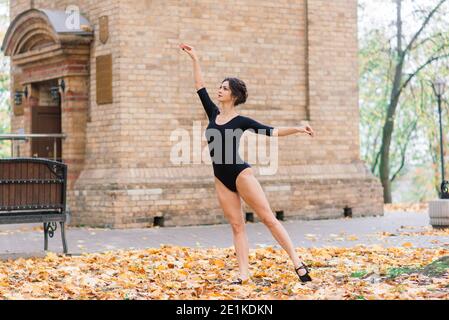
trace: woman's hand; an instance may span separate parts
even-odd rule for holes
[[[314,136],[314,132],[312,128],[308,125],[307,125],[300,127],[300,132],[302,133],[306,133],[313,137]]]
[[[192,59],[192,60],[197,61],[198,59],[198,57],[194,48],[194,47],[188,45],[183,43],[182,42],[179,46],[182,50],[186,52]]]

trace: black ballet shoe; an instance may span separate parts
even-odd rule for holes
[[[305,282],[312,281],[312,280],[309,274],[309,270],[307,266],[303,263],[301,263],[301,266],[295,269],[295,273],[296,272],[298,276],[301,281],[301,282]],[[301,269],[303,269],[307,272],[303,275],[300,275],[298,271]]]
[[[240,279],[242,278],[236,278],[238,279],[229,283],[232,285],[240,285],[247,284],[250,280],[250,278],[248,278],[244,280]]]

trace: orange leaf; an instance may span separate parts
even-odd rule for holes
[[[216,266],[220,267],[224,267],[225,265],[225,261],[218,259],[212,259],[211,263],[215,265]]]
[[[406,242],[401,245],[404,247],[405,247],[409,248],[413,246],[414,245],[410,242]]]

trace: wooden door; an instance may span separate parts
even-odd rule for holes
[[[50,88],[56,85],[55,81],[38,84],[38,100],[36,105],[32,107],[32,133],[41,134],[61,134],[61,99],[54,100],[50,93]],[[56,140],[56,161],[62,161],[62,144],[60,138],[34,138],[32,140],[32,157],[40,157],[54,160],[54,145]]]

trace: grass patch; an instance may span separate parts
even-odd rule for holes
[[[429,277],[440,277],[444,275],[448,271],[449,267],[449,256],[445,256],[436,260],[424,267],[420,268],[402,267],[396,268],[392,268],[388,269],[387,274],[388,278],[393,278],[398,276],[404,274],[418,273],[423,274]]]
[[[350,276],[350,277],[355,278],[361,278],[365,276],[366,274],[367,276],[367,271],[363,270],[361,270],[359,271],[353,272]]]
[[[387,275],[389,278],[393,278],[403,274],[410,274],[418,271],[418,269],[411,268],[407,267],[400,267],[398,268],[392,268],[388,269],[387,274]]]
[[[427,276],[434,277],[438,277],[442,276],[446,273],[449,268],[449,256],[445,256],[433,261],[433,262],[422,269],[422,273],[426,275]]]

